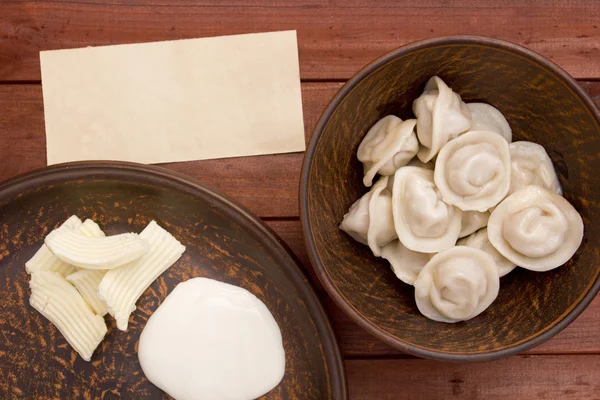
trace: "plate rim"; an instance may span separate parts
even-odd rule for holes
[[[291,281],[305,297],[307,309],[321,338],[331,392],[334,399],[348,399],[348,387],[343,357],[330,320],[317,294],[313,284],[302,267],[298,258],[281,238],[257,216],[235,201],[216,189],[184,174],[159,166],[124,161],[98,160],[96,161],[80,161],[57,164],[32,170],[0,182],[0,207],[15,200],[24,188],[35,190],[43,184],[49,184],[48,179],[53,178],[60,182],[70,175],[101,173],[109,174],[118,171],[124,174],[159,177],[191,189],[191,194],[199,193],[213,200],[229,213],[232,217],[248,223],[257,239],[263,242],[265,248],[274,253],[278,259],[288,259],[281,267]]]

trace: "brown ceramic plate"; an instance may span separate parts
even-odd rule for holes
[[[549,339],[573,321],[593,299],[600,287],[600,114],[591,99],[567,73],[548,60],[524,48],[507,42],[481,37],[446,37],[414,43],[391,52],[367,66],[346,83],[324,112],[307,149],[302,172],[300,207],[303,231],[317,275],[336,303],[355,321],[369,332],[396,348],[423,357],[457,361],[488,360],[522,352]],[[362,185],[362,166],[356,158],[357,147],[370,127],[382,117],[392,113],[404,119],[412,118],[412,103],[422,92],[426,82],[432,75],[438,75],[467,102],[486,102],[496,107],[506,116],[513,130],[513,141],[526,140],[544,145],[554,163],[566,198],[582,215],[585,226],[584,241],[574,257],[563,267],[544,273],[536,273],[519,268],[501,279],[499,296],[489,309],[474,319],[456,324],[439,323],[423,317],[416,308],[413,287],[404,284],[396,278],[385,260],[374,257],[367,247],[356,242],[337,228],[352,203],[368,190]]]
[[[286,354],[286,374],[280,385],[266,395],[264,399],[345,399],[347,395],[342,359],[328,319],[314,292],[294,258],[274,233],[255,217],[226,198],[181,175],[161,168],[127,163],[86,162],[61,165],[44,169],[19,177],[0,185],[0,398],[169,398],[146,379],[140,367],[136,350],[140,334],[148,318],[178,283],[193,277],[209,277],[246,288],[266,304],[280,325]],[[29,290],[24,264],[43,243],[44,236],[72,214],[95,220],[109,234],[140,230],[153,219],[168,230],[187,247],[183,257],[157,280],[142,296],[125,332],[118,331],[112,319],[108,317],[109,332],[89,363],[85,362],[71,349],[58,331],[28,304]]]

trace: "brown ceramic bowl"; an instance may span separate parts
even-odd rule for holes
[[[180,174],[161,168],[130,163],[106,162],[85,162],[52,166],[14,179],[0,185],[0,398],[54,398],[69,399],[114,398],[170,398],[146,379],[137,360],[137,342],[148,318],[179,282],[195,277],[208,277],[244,287],[264,302],[272,313],[281,330],[286,357],[286,371],[282,382],[261,399],[347,399],[347,393],[342,360],[331,327],[315,293],[294,258],[276,235],[259,220],[223,196]],[[29,306],[29,278],[23,266],[43,242],[44,236],[72,214],[93,219],[108,233],[138,232],[153,219],[168,230],[187,247],[181,259],[158,278],[140,298],[125,333],[117,330],[113,318],[107,318],[109,331],[89,363],[82,360],[67,343],[55,327]]]
[[[568,74],[550,61],[522,47],[502,41],[478,37],[447,37],[415,43],[395,50],[365,67],[342,88],[329,105],[318,123],[306,154],[302,172],[300,202],[302,226],[312,262],[322,283],[337,304],[360,326],[389,345],[418,356],[444,360],[473,361],[494,359],[524,351],[549,339],[573,321],[593,299],[600,287],[600,131],[600,116],[592,101]],[[405,119],[412,117],[411,104],[420,94],[427,80],[437,74],[467,102],[481,101],[492,104],[505,114],[513,130],[513,140],[528,140],[544,145],[555,165],[566,197],[582,215],[586,230],[583,243],[575,255],[565,266],[546,273],[537,273],[518,268],[502,279],[499,297],[483,314],[467,322],[447,324],[432,321],[422,316],[416,308],[413,288],[396,279],[387,262],[372,255],[367,246],[360,245],[337,228],[351,204],[368,190],[362,185],[362,166],[356,158],[357,147],[370,127],[383,116],[393,114]]]

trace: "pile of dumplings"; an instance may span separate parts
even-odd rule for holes
[[[562,195],[562,190],[550,157],[541,145],[527,141],[512,142],[512,132],[508,122],[499,110],[485,103],[466,103],[438,77],[434,76],[428,81],[422,94],[413,103],[414,119],[404,120],[392,115],[386,116],[373,126],[359,145],[357,156],[364,166],[364,185],[371,190],[355,202],[344,217],[339,227],[357,241],[369,246],[374,255],[388,260],[396,276],[406,284],[414,285],[416,305],[424,316],[436,321],[453,323],[474,318],[488,308],[498,295],[501,277],[511,272],[517,265],[532,271],[547,271],[563,265],[575,254],[583,239],[583,221],[578,212]]]

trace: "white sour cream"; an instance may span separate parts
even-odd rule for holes
[[[154,384],[178,400],[194,399],[227,400],[248,400],[257,398],[274,388],[282,380],[285,370],[285,357],[280,330],[275,320],[264,303],[243,288],[206,278],[194,278],[179,284],[149,319],[140,337],[138,354],[141,366],[147,378]]]

